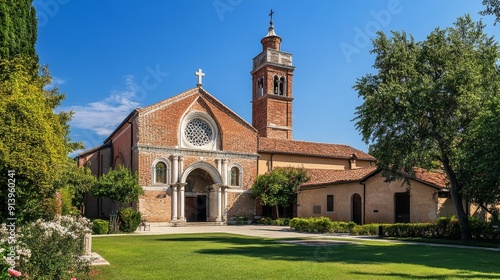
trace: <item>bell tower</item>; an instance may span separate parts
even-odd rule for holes
[[[272,9],[270,15],[271,19],[267,35],[260,40],[263,47],[263,51],[253,59],[253,65],[251,73],[252,77],[252,124],[258,131],[260,137],[287,139],[292,139],[292,80],[294,68],[292,65],[292,54],[280,51],[280,46],[282,39],[275,32],[272,17],[273,13]]]

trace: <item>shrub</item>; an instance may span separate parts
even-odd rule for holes
[[[363,225],[356,225],[352,228],[351,233],[351,234],[356,235],[376,235],[378,234],[379,224],[365,224]]]
[[[436,227],[437,233],[436,233],[438,238],[455,239],[460,239],[460,228],[458,223],[458,219],[454,216],[450,216],[452,217],[441,217],[436,220]]]
[[[57,215],[53,220],[49,221],[38,220],[21,228],[21,233],[18,237],[18,244],[22,244],[26,248],[30,248],[29,252],[18,252],[20,258],[17,263],[19,271],[28,279],[68,279],[75,277],[79,279],[89,278],[91,258],[82,258],[84,254],[84,237],[91,232],[91,223],[87,218]]]
[[[279,218],[273,221],[272,222],[273,225],[282,226],[288,226],[290,222],[290,219],[288,218]]]
[[[271,225],[273,223],[273,219],[269,217],[262,217],[261,219],[257,220],[256,224]]]
[[[93,234],[107,234],[109,231],[109,221],[100,219],[96,219],[94,220],[93,221],[93,225],[92,230]]]
[[[120,230],[127,233],[134,232],[137,228],[139,226],[141,219],[141,213],[131,208],[126,208],[119,211],[120,226]]]

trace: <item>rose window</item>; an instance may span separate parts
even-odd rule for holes
[[[188,142],[194,146],[200,147],[210,143],[212,140],[212,128],[208,123],[203,120],[197,118],[189,121],[186,126],[184,132],[185,138]]]

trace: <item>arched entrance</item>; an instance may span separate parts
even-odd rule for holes
[[[211,187],[214,183],[214,181],[208,172],[202,169],[198,168],[189,173],[186,179],[185,194],[185,216],[187,222],[202,222],[206,221],[209,214],[208,200]]]
[[[352,200],[352,221],[359,225],[362,223],[362,203],[361,196],[357,193],[353,195]]]
[[[225,211],[226,203],[226,199],[225,188],[222,183],[222,177],[219,171],[209,163],[201,161],[193,164],[184,170],[179,179],[179,183],[172,187],[173,198],[172,209],[172,220],[177,223],[188,222],[203,222],[207,221],[214,222],[222,222]]]

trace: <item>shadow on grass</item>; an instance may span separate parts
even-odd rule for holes
[[[200,236],[165,238],[160,240],[187,242],[193,241],[212,242],[230,244],[234,246],[217,249],[213,248],[205,248],[194,251],[199,254],[228,256],[233,255],[239,255],[267,260],[304,261],[319,262],[337,262],[353,264],[376,264],[380,263],[409,264],[420,265],[430,267],[457,270],[457,275],[439,276],[439,278],[453,277],[464,278],[472,277],[467,272],[474,273],[473,277],[500,279],[500,254],[496,252],[477,250],[454,248],[435,247],[420,245],[400,244],[382,245],[349,244],[339,244],[328,246],[306,246],[276,243],[272,240],[264,240],[259,238],[243,237],[236,236],[232,237],[219,237],[213,236]],[[415,277],[415,275],[400,273],[402,277]],[[374,277],[385,275],[373,274]],[[482,274],[484,273],[493,273],[494,275]],[[425,277],[421,278],[437,278],[435,277]],[[390,276],[399,276],[394,274]]]

